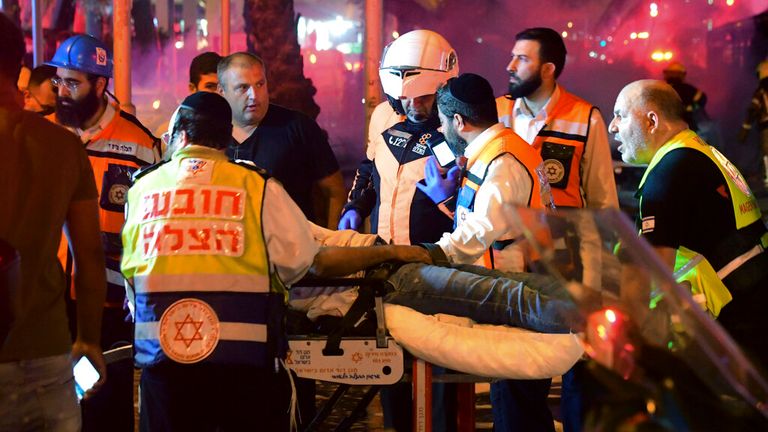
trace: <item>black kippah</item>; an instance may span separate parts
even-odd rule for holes
[[[186,97],[180,107],[189,109],[193,111],[197,114],[218,125],[231,124],[232,118],[232,112],[228,102],[219,94],[208,92],[200,91]]]
[[[471,105],[487,104],[490,100],[492,103],[495,99],[492,87],[486,79],[479,75],[471,73],[464,73],[448,81],[448,87],[452,96],[461,102]]]

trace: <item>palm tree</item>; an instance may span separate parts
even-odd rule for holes
[[[267,64],[270,101],[303,113],[315,119],[321,110],[313,98],[317,91],[310,80],[303,75],[303,60],[298,42],[296,29],[297,19],[294,9],[293,0],[245,0],[244,5],[245,32],[247,36],[247,50],[259,55]]]

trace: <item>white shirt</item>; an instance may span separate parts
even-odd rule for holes
[[[262,217],[263,228],[269,259],[270,265],[284,284],[290,285],[301,279],[310,268],[319,249],[312,232],[308,227],[309,223],[303,213],[291,198],[279,182],[273,178],[268,178],[266,185]]]
[[[533,185],[526,168],[510,154],[504,154],[493,161],[489,166],[487,175],[476,193],[473,212],[468,214],[452,233],[445,233],[437,243],[443,250],[451,262],[468,264],[477,262],[492,245],[499,238],[515,238],[521,235],[521,229],[514,224],[509,214],[515,212],[517,207],[527,207]],[[521,252],[513,244],[494,254],[497,268],[503,270],[522,270]],[[487,129],[472,141],[466,149],[465,154],[470,160],[476,155],[504,129],[504,125],[499,123]]]
[[[597,110],[593,110],[590,117],[589,133],[580,165],[581,179],[581,193],[585,200],[586,207],[593,208],[618,208],[618,197],[614,178],[613,167],[607,133],[607,128],[602,117]],[[561,93],[561,87],[557,85],[551,97],[537,114],[532,113],[523,98],[516,99],[513,109],[514,120],[513,125],[514,132],[531,145],[541,130],[550,119],[550,115],[559,100]],[[510,119],[505,118],[506,124]]]

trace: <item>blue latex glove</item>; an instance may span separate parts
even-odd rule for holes
[[[358,231],[361,226],[362,222],[362,218],[358,211],[351,208],[343,213],[339,221],[338,226],[338,230],[350,229]]]
[[[444,178],[441,174],[435,157],[431,155],[425,166],[425,185],[420,182],[416,183],[416,187],[428,196],[436,205],[455,195],[458,188],[458,184],[461,171],[461,168],[457,166],[452,167],[446,174]]]

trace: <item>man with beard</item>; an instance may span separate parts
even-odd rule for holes
[[[764,251],[768,243],[768,236],[758,204],[741,173],[723,155],[688,128],[684,115],[683,103],[672,87],[662,81],[642,80],[628,84],[618,95],[610,128],[620,143],[619,149],[625,162],[649,165],[639,186],[640,205],[637,229],[679,279],[689,282],[694,292],[706,293],[708,310],[753,360],[756,365],[768,365],[768,349],[763,341],[768,327],[765,310],[768,305],[768,293],[765,288],[768,283],[768,255]],[[712,302],[714,292],[726,293],[720,302]],[[707,215],[706,219],[690,215]]]
[[[58,89],[56,114],[48,117],[80,136],[92,166],[99,195],[99,218],[102,242],[105,252],[107,283],[107,296],[103,313],[101,345],[106,350],[132,342],[132,325],[124,320],[127,314],[123,309],[125,298],[124,280],[120,272],[120,260],[122,252],[120,232],[124,222],[124,206],[132,174],[140,167],[159,161],[159,141],[135,118],[107,100],[107,85],[112,73],[112,59],[104,43],[88,35],[76,35],[64,41],[48,64],[58,69],[53,80]],[[133,430],[133,367],[123,362],[110,365],[108,371],[110,379],[99,395],[83,404],[83,430]],[[62,242],[59,256],[70,279],[74,270],[66,242]],[[73,315],[69,321],[77,326]],[[72,302],[78,302],[72,295]]]
[[[441,173],[431,155],[428,144],[442,142],[435,102],[435,92],[447,79],[458,75],[458,63],[456,53],[445,38],[431,30],[415,30],[402,35],[384,49],[379,71],[383,89],[388,101],[377,105],[369,122],[366,156],[357,170],[338,228],[360,230],[366,217],[370,217],[371,232],[380,236],[385,242],[400,245],[436,242],[443,233],[451,230],[453,225],[452,214],[445,205],[454,197],[460,168],[456,167],[446,173]],[[410,387],[402,383],[383,390],[382,399],[384,405],[385,425],[401,430],[410,426]],[[442,426],[444,410],[439,406],[446,398],[434,397],[436,405],[433,416],[437,430]],[[442,392],[441,387],[435,387],[435,391]]]
[[[555,204],[559,207],[617,208],[618,201],[605,125],[598,108],[566,91],[556,80],[563,71],[566,54],[565,44],[558,32],[548,28],[531,28],[518,33],[512,52],[512,58],[507,67],[509,74],[509,94],[497,98],[499,119],[540,152],[544,161]]]
[[[399,37],[384,49],[379,74],[388,101],[378,105],[371,116],[366,158],[359,167],[338,229],[361,229],[363,218],[371,216],[371,233],[378,234],[383,240],[396,244],[411,244],[436,241],[442,233],[452,229],[452,216],[442,203],[454,195],[459,169],[455,168],[449,172],[438,176],[432,175],[425,179],[425,172],[434,174],[438,170],[425,170],[430,165],[435,165],[427,143],[442,141],[435,103],[435,91],[448,79],[458,75],[458,63],[455,51],[441,35],[428,30],[415,30]]]
[[[566,47],[559,33],[549,28],[530,28],[518,33],[507,70],[509,74],[509,94],[496,99],[500,120],[511,128],[541,154],[556,206],[575,208],[618,208],[618,200],[606,127],[598,108],[568,92],[556,81],[565,66]],[[528,395],[514,397],[524,393],[517,389],[509,389],[515,382],[504,381],[492,384],[492,400],[497,396],[494,410],[504,402],[508,408],[495,410],[495,419],[505,424],[522,415],[530,415],[530,411],[512,405],[532,403]],[[556,253],[572,255],[575,272],[567,276],[582,280],[589,285],[600,278],[592,278],[600,264],[589,266],[596,258],[584,253],[590,248],[574,243],[568,235],[569,227],[562,227],[564,243],[568,247]],[[581,423],[579,416],[580,406],[576,397],[578,385],[574,380],[576,375],[571,371],[563,377],[563,398],[564,424],[568,432]],[[540,395],[538,406],[543,414],[546,409],[546,391],[535,390],[530,393]],[[535,430],[551,430],[553,423],[542,414],[541,426]],[[510,424],[499,430],[514,430],[514,425]],[[550,387],[543,380],[541,386]]]
[[[451,263],[483,265],[488,268],[511,272],[523,270],[523,250],[514,242],[522,235],[521,227],[515,225],[509,215],[515,213],[518,207],[528,207],[536,209],[552,208],[551,197],[540,155],[516,134],[499,122],[491,86],[482,76],[466,73],[450,80],[437,91],[437,103],[441,130],[456,153],[466,158],[466,165],[457,197],[453,231],[444,233],[437,243]]]

